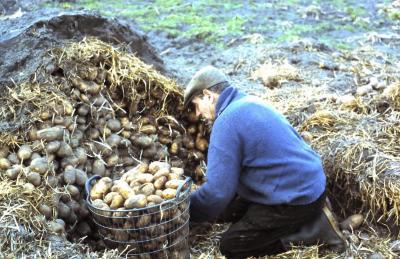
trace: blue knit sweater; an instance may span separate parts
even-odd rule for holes
[[[320,157],[306,144],[295,130],[282,115],[259,99],[245,94],[232,87],[224,89],[218,99],[216,109],[216,117],[211,132],[206,174],[207,180],[199,189],[191,195],[191,201],[190,214],[191,220],[199,222],[213,219],[225,210],[227,206],[236,194],[245,199],[252,202],[269,205],[285,204],[294,205],[303,205],[311,203],[319,197],[325,189],[326,180]]]

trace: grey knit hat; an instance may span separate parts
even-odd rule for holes
[[[184,105],[186,108],[194,97],[196,95],[202,91],[202,90],[207,89],[220,83],[228,81],[226,75],[216,68],[212,66],[207,66],[197,71],[186,87],[184,94]]]

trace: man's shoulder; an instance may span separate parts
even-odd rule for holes
[[[234,113],[238,112],[240,113],[253,110],[256,109],[269,109],[270,107],[261,99],[255,96],[247,95],[242,98],[238,99],[234,101],[227,107],[227,111],[230,113]]]

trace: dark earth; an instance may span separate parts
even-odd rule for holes
[[[146,62],[153,65],[164,74],[173,78],[184,87],[195,71],[203,66],[211,64],[221,69],[229,75],[233,84],[248,92],[263,96],[275,93],[273,89],[266,87],[261,80],[254,77],[253,72],[265,62],[280,64],[286,62],[300,70],[301,80],[282,80],[279,91],[293,92],[291,98],[296,98],[296,89],[304,86],[328,89],[330,93],[340,95],[354,93],[361,87],[376,81],[391,82],[399,78],[400,38],[400,1],[373,0],[357,1],[334,0],[330,1],[312,0],[256,1],[225,1],[221,4],[206,0],[196,1],[169,0],[165,1],[139,1],[129,0],[109,1],[76,0],[68,1],[30,0],[0,0],[0,89],[26,79],[32,75],[42,61],[47,49],[53,46],[58,46],[70,40],[79,40],[86,36],[96,36],[105,41],[114,44],[125,43],[127,50],[135,53]],[[290,118],[291,114],[284,114]]]

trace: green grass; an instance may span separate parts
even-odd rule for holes
[[[133,3],[127,4],[127,0],[76,0],[76,2],[58,4],[50,0],[46,6],[55,6],[67,9],[81,8],[98,11],[102,15],[110,17],[120,17],[134,19],[144,31],[164,31],[171,37],[181,37],[201,40],[220,47],[232,39],[254,33],[258,33],[270,36],[269,42],[274,43],[297,40],[303,37],[329,37],[330,32],[336,30],[346,30],[352,33],[369,29],[371,25],[367,21],[368,13],[362,2],[355,4],[351,1],[345,0],[333,0],[329,1],[319,0],[308,1],[300,0],[264,1],[252,1],[230,0],[223,1],[205,0],[188,1],[184,0],[146,0],[128,1]],[[332,8],[338,13],[345,14],[350,18],[344,25],[341,20],[335,20],[335,16],[326,20],[322,19],[318,22],[306,20],[302,20],[299,14],[294,11],[299,7],[304,7],[307,4],[318,4]],[[400,12],[391,11],[388,15],[393,19],[400,20]],[[283,24],[288,20],[292,20],[294,24]],[[242,12],[243,8],[247,8],[247,12]]]
[[[101,1],[91,0],[79,0],[74,3],[64,3],[58,6],[65,9],[78,8],[83,8],[97,11],[103,15],[107,16],[131,18],[137,21],[145,31],[156,30],[167,32],[170,36],[174,37],[181,36],[189,38],[198,38],[210,43],[215,43],[219,42],[226,36],[233,37],[245,33],[243,26],[247,18],[239,15],[230,15],[230,13],[239,11],[242,6],[242,2],[236,0],[219,2],[208,0],[202,0],[190,2],[186,2],[182,0],[166,0],[144,1],[129,5],[125,4],[123,0],[105,0]],[[221,16],[211,11],[217,8],[227,15]]]
[[[389,9],[387,13],[388,13],[389,20],[390,19],[394,21],[399,21],[400,19],[400,11],[399,9],[395,10],[397,9]]]

